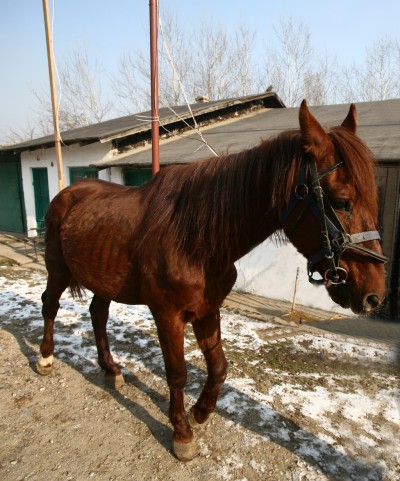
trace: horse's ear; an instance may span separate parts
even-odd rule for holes
[[[303,147],[306,152],[312,154],[316,159],[325,152],[327,147],[330,143],[328,135],[315,118],[309,111],[306,100],[303,100],[300,107],[299,114],[299,120],[301,133],[303,140]]]
[[[356,104],[351,103],[349,111],[345,119],[341,125],[343,127],[350,131],[350,132],[354,134],[356,133],[357,125],[357,111],[355,105]]]

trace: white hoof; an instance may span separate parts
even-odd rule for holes
[[[187,419],[189,426],[193,429],[195,429],[202,425],[201,424],[197,422],[193,413],[192,410],[189,410],[188,414],[187,412]]]
[[[188,443],[184,443],[178,442],[173,439],[173,451],[178,460],[183,462],[187,462],[191,460],[198,455],[198,451],[197,444],[194,439]]]
[[[208,417],[204,422],[205,423],[198,423],[197,420],[196,420],[192,410],[188,410],[190,411],[187,414],[187,419],[188,423],[192,429],[197,429],[202,426],[204,426],[209,422],[212,417],[214,413],[211,413]]]
[[[39,374],[44,375],[48,375],[51,373],[53,366],[54,359],[53,355],[48,356],[50,357],[45,358],[40,354],[38,359],[36,363],[36,367]]]

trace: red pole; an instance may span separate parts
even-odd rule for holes
[[[153,176],[160,170],[159,150],[159,100],[158,77],[158,53],[157,49],[158,31],[158,0],[150,0],[149,4],[150,8],[150,49],[151,71],[151,105],[152,127],[152,168]]]

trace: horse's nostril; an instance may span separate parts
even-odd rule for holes
[[[365,307],[367,311],[373,309],[374,309],[379,306],[380,302],[379,297],[375,294],[369,294],[365,299]]]

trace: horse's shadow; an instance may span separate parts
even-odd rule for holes
[[[245,408],[244,414],[235,412],[233,416],[228,407],[218,407],[218,415],[248,430],[285,448],[299,457],[332,480],[342,481],[354,479],[364,479],[374,481],[380,481],[384,478],[382,466],[353,459],[281,414],[240,391],[230,384],[229,377],[222,390],[220,398],[231,397],[239,399]],[[92,372],[80,371],[78,367],[66,358],[61,360],[81,373],[87,380],[111,394],[117,402],[148,427],[159,444],[167,451],[171,452],[170,441],[172,429],[158,420],[142,405],[124,394],[124,389],[120,392],[109,389],[104,386],[103,377]],[[169,399],[142,381],[131,370],[123,369],[126,383],[148,396],[153,403],[164,413],[168,412]],[[32,338],[32,331],[22,333],[10,323],[2,327],[12,334],[20,345],[21,351],[26,357],[32,369],[36,371],[35,362],[38,353],[31,345],[37,343],[37,337]],[[186,392],[195,399],[199,394],[199,384],[203,385],[207,373],[188,362],[189,381],[186,387]],[[156,358],[159,362],[155,362],[155,356],[137,356],[132,345],[132,358],[141,363],[151,373],[157,376],[164,371],[161,353]],[[147,344],[153,348],[159,343],[151,334],[141,332],[141,340],[145,336]],[[63,308],[72,310],[74,305],[68,300],[63,302]],[[25,298],[12,294],[16,302],[28,302]],[[113,338],[112,325],[109,330],[110,340]],[[39,313],[41,306],[36,302]],[[67,328],[63,334],[68,335]],[[29,300],[29,304],[36,304]]]

